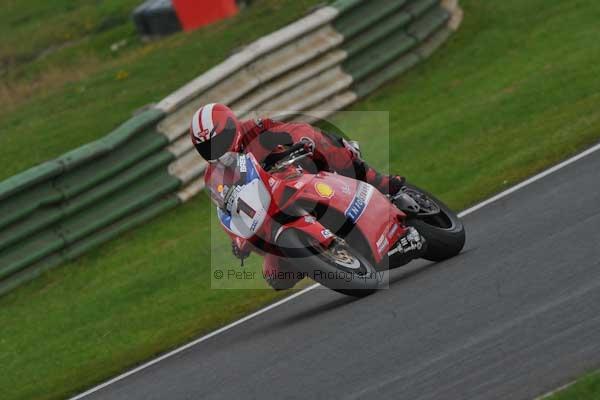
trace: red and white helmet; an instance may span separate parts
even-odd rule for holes
[[[216,103],[212,103],[203,106],[196,112],[192,118],[190,129],[191,140],[199,153],[206,161],[214,161],[226,153],[233,150],[235,138],[240,129],[240,125],[238,119],[230,108],[222,104]]]

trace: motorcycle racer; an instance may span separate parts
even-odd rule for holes
[[[239,121],[233,111],[223,104],[214,103],[201,106],[193,116],[190,127],[191,141],[198,152],[209,164],[205,176],[208,187],[214,169],[213,166],[217,161],[226,162],[227,153],[250,153],[260,162],[272,162],[277,160],[277,154],[286,147],[301,142],[313,154],[311,158],[316,170],[333,172],[367,182],[384,194],[394,196],[402,190],[405,180],[401,177],[381,174],[367,164],[361,157],[357,144],[340,137],[322,131],[306,123],[294,123],[282,122],[272,119],[262,119]],[[263,269],[263,275],[272,288],[278,290],[291,288],[297,283],[298,279],[291,279],[289,274],[282,274],[280,270],[285,269],[285,261],[272,254],[266,254]],[[422,248],[424,240],[414,228],[408,228],[407,235],[401,242],[402,250],[408,254]],[[250,250],[249,246],[239,240],[232,240],[232,251],[235,256],[242,260],[249,256]]]

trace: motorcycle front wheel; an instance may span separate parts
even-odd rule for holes
[[[348,246],[344,241],[336,239],[329,248],[324,248],[307,235],[295,229],[285,229],[277,239],[277,244],[295,270],[311,278],[317,282],[337,292],[354,297],[364,297],[371,294],[377,290],[384,275],[376,270],[368,260],[357,251]]]
[[[466,238],[465,229],[457,214],[441,201],[431,194],[413,185],[406,185],[406,193],[412,198],[422,207],[421,211],[417,215],[409,216],[406,221],[407,225],[413,226],[427,241],[427,249],[422,258],[432,261],[442,261],[458,255],[462,250],[464,246]]]

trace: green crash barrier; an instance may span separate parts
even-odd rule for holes
[[[65,194],[56,188],[51,180],[58,181],[66,179],[63,175],[66,171],[111,151],[149,125],[158,121],[163,116],[162,112],[155,110],[148,110],[122,125],[105,138],[89,144],[66,154],[58,159],[47,162],[8,179],[0,183],[0,229],[29,214],[38,208],[50,203],[59,202]],[[152,143],[155,149],[165,144],[166,140],[163,136],[154,132],[155,139]],[[81,184],[89,187],[92,183],[85,179],[77,178],[78,169],[74,176]],[[104,169],[97,169],[92,173],[96,178],[105,175]],[[148,138],[141,138],[142,143],[146,142]],[[94,170],[93,164],[89,169]]]
[[[13,227],[0,231],[0,255],[3,249],[30,236],[54,223],[87,207],[92,207],[118,190],[130,186],[139,180],[145,175],[151,173],[159,174],[166,170],[166,166],[173,158],[172,154],[166,151],[160,151],[136,164],[122,173],[107,180],[101,184],[94,186],[89,190],[76,197],[71,196],[66,200],[51,207],[45,207],[37,210],[29,215]]]
[[[414,37],[420,42],[424,41],[427,38],[434,32],[442,26],[446,24],[450,17],[449,13],[444,9],[440,7],[437,7],[432,9],[420,19],[416,21],[407,28],[407,32]]]
[[[74,150],[56,159],[26,171],[0,183],[1,198],[0,203],[0,281],[35,265],[46,265],[43,260],[64,249],[72,242],[88,235],[128,213],[132,213],[180,187],[182,183],[167,174],[167,166],[175,157],[164,149],[168,142],[167,138],[155,131],[154,125],[165,116],[162,111],[151,109],[138,114],[103,138]],[[141,189],[133,183],[139,181]],[[31,277],[36,274],[23,274]]]
[[[1,182],[0,183],[0,204],[5,201],[5,199],[21,191],[58,175],[63,172],[63,164],[56,160],[52,160],[44,163],[25,171],[22,173],[11,177]]]
[[[170,176],[164,168],[161,173],[150,175],[130,186],[118,192],[89,208],[85,208],[81,211],[64,219],[57,229],[68,244],[72,243],[111,223],[127,214],[135,211],[144,207],[161,196],[171,193],[181,186],[181,182]]]
[[[337,9],[342,15],[360,4],[362,4],[364,0],[337,0],[331,4],[331,6]]]
[[[420,17],[431,8],[435,6],[440,5],[440,0],[412,0],[407,6],[406,11],[411,14],[414,19],[418,19]]]
[[[451,34],[451,30],[445,27],[439,30],[416,49],[415,51],[421,59],[427,59],[448,39]]]
[[[0,281],[0,296],[9,292],[21,285],[38,277],[48,270],[61,264],[64,263],[65,260],[62,254],[57,253],[46,257],[43,259],[31,265],[26,269],[16,273]]]
[[[401,8],[406,2],[406,0],[398,0],[394,1],[384,0],[372,0],[374,1],[365,2],[359,7],[354,8],[347,14],[340,17],[334,21],[333,25],[336,30],[343,34],[345,38],[349,38],[359,33],[372,26],[380,20],[390,15]]]
[[[358,82],[376,70],[383,67],[411,49],[417,42],[413,37],[409,36],[404,32],[400,31],[388,36],[385,40],[381,41],[344,63],[343,68]]]
[[[60,250],[131,213],[143,208],[180,187],[181,182],[168,174],[165,168],[160,168],[156,173],[150,174],[130,185],[96,203],[91,207],[79,207],[80,211],[68,216],[64,213],[57,218],[55,214],[53,220],[56,224],[49,226],[44,230],[29,233],[25,240],[0,252],[0,279],[27,267],[43,257]]]
[[[87,251],[115,237],[121,233],[134,227],[142,224],[171,209],[181,203],[176,195],[172,195],[160,199],[160,200],[151,204],[145,208],[127,216],[105,227],[96,233],[81,240],[68,247],[64,253],[65,260],[73,260],[83,254]],[[0,287],[0,296],[3,290]]]
[[[164,148],[168,143],[167,138],[163,135],[158,134],[154,129],[147,129],[137,135],[118,148],[104,155],[97,157],[94,162],[83,165],[76,169],[67,172],[55,179],[54,186],[59,189],[67,199],[86,190],[104,181],[109,179],[157,151]]]
[[[38,277],[47,271],[66,262],[71,261],[97,246],[109,240],[130,229],[140,225],[173,208],[180,203],[176,196],[168,196],[133,214],[129,215],[122,219],[102,229],[95,234],[75,243],[64,250],[47,256],[19,272],[12,274],[7,278],[0,281],[0,295],[4,295],[19,286]]]
[[[148,109],[130,119],[105,137],[96,141],[83,146],[65,154],[56,160],[64,165],[65,170],[70,170],[75,168],[115,149],[141,131],[160,120],[165,115],[160,110],[152,109]]]
[[[386,19],[381,21],[368,31],[360,35],[356,36],[350,40],[346,41],[342,44],[342,48],[348,53],[348,57],[350,58],[362,51],[379,42],[384,40],[390,35],[406,26],[411,21],[412,17],[407,12],[402,11],[393,14]]]
[[[39,233],[25,241],[19,242],[17,245],[10,247],[0,255],[0,281],[12,274],[21,270],[26,267],[43,258],[64,247],[65,243],[62,237],[52,230],[46,230]]]
[[[8,226],[25,217],[44,205],[59,202],[62,198],[62,193],[55,188],[50,180],[37,183],[32,186],[23,189],[9,197],[4,199],[0,203],[0,230],[9,229]]]
[[[354,85],[353,88],[359,98],[364,97],[369,94],[389,80],[400,75],[416,65],[419,61],[419,57],[413,53],[409,53],[404,56],[394,61],[371,76]]]
[[[144,159],[130,168],[127,169],[120,174],[107,180],[101,184],[96,186],[74,198],[70,199],[64,203],[63,208],[66,215],[72,214],[84,208],[89,207],[101,201],[105,198],[112,195],[117,191],[124,188],[131,188],[135,183],[140,181],[145,176],[149,174],[160,174],[166,171],[166,166],[173,158],[172,154],[166,151],[161,151],[147,158]]]
[[[10,178],[0,183],[0,229],[9,224],[27,215],[36,209],[50,203],[60,201],[63,195],[49,180],[61,179],[61,175],[66,171],[74,168],[101,155],[110,152],[143,129],[161,119],[164,114],[157,110],[147,110],[119,127],[106,137],[65,154],[57,159],[42,164]],[[154,135],[159,138],[159,134]]]
[[[36,233],[44,229],[51,224],[56,222],[62,218],[64,214],[61,207],[53,207],[40,209],[27,216],[27,218],[9,229],[0,230],[0,259],[5,249],[20,241],[30,237]]]

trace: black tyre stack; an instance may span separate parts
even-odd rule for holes
[[[182,28],[174,8],[171,0],[147,0],[135,9],[132,16],[137,29],[140,35],[144,37],[156,37],[163,36],[180,31]]]

